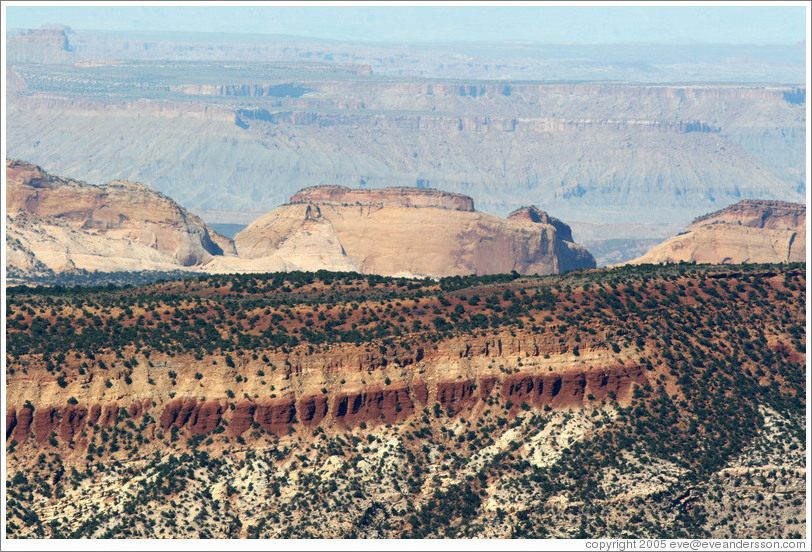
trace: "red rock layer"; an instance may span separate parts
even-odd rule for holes
[[[414,405],[411,399],[408,386],[404,383],[394,385],[382,390],[378,386],[373,386],[362,391],[338,393],[333,404],[333,415],[336,420],[349,425],[367,421],[376,422],[383,420],[388,422],[405,419],[412,415],[414,411]]]
[[[251,427],[254,419],[254,415],[256,408],[256,404],[247,400],[242,400],[236,404],[232,412],[232,416],[229,425],[229,429],[232,434],[237,435],[241,434]]]
[[[33,417],[34,409],[23,407],[17,411],[15,416],[16,424],[10,437],[19,443],[22,443],[26,441],[29,435],[31,426],[33,421]]]
[[[293,394],[258,402],[243,400],[230,404],[224,400],[199,400],[192,398],[176,398],[165,404],[157,421],[165,432],[172,427],[185,428],[190,435],[202,435],[213,431],[226,421],[230,435],[241,435],[254,426],[277,435],[285,435],[298,424],[311,427],[330,422],[345,426],[354,426],[363,423],[389,423],[409,418],[415,411],[415,402],[421,405],[429,403],[429,396],[452,417],[492,396],[500,378],[494,375],[473,379],[457,379],[437,382],[431,394],[426,381],[416,378],[411,382],[394,382],[383,388],[377,385],[355,390],[346,390],[331,396],[327,394],[311,394],[297,397]],[[505,376],[501,384],[501,398],[517,407],[524,403],[530,406],[560,408],[577,407],[589,402],[615,397],[622,400],[628,397],[632,385],[647,382],[643,366],[619,366],[561,373],[516,373]],[[86,406],[71,404],[58,408],[51,407],[8,409],[6,415],[7,436],[19,443],[25,442],[33,430],[36,443],[43,444],[55,431],[62,442],[75,441],[87,424],[107,425],[120,423],[122,417],[139,418],[153,405],[150,399],[133,402],[120,417],[118,403]]]
[[[322,421],[327,414],[328,410],[328,397],[325,393],[320,395],[312,395],[306,396],[299,400],[298,407],[300,421],[306,425],[311,426],[316,426]]]
[[[611,393],[620,398],[626,397],[632,383],[645,383],[646,379],[641,366],[626,367],[619,366],[604,370],[593,370],[587,373],[573,371],[560,374],[539,375],[535,374],[512,374],[506,377],[502,389],[503,398],[516,404],[525,403],[535,406],[548,406],[561,408],[582,405],[586,396],[592,395],[596,401],[605,398]]]
[[[6,422],[6,439],[10,438],[12,432],[17,425],[16,412],[15,408],[11,408],[7,410],[5,424]]]
[[[101,412],[101,404],[93,404],[90,410],[88,422],[91,424],[96,424],[100,418]]]
[[[295,397],[291,396],[279,399],[272,399],[268,401],[257,405],[254,416],[254,420],[265,430],[275,434],[283,434],[287,432],[288,428],[292,426],[296,419]]]
[[[428,389],[426,383],[422,380],[418,379],[414,379],[412,383],[413,393],[416,401],[423,405],[427,404],[428,400]]]
[[[81,432],[85,425],[88,412],[86,407],[78,405],[69,405],[61,410],[61,422],[59,428],[59,434],[62,440],[66,442],[71,441]]]
[[[437,384],[436,401],[447,409],[447,412],[452,416],[458,414],[464,407],[469,406],[475,401],[474,391],[476,387],[474,380],[457,380],[455,381],[441,382]]]
[[[43,443],[50,435],[56,426],[57,421],[56,416],[56,409],[51,407],[47,407],[45,408],[37,408],[34,413],[32,427],[36,441],[39,443]]]

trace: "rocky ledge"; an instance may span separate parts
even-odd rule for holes
[[[327,185],[304,188],[290,198],[289,204],[298,204],[303,203],[325,205],[348,206],[355,205],[393,207],[431,207],[470,212],[475,212],[473,198],[459,194],[430,189],[403,187],[396,187],[377,189],[351,189],[343,186]]]
[[[737,224],[755,228],[778,229],[799,229],[805,226],[805,204],[793,203],[774,200],[760,200],[750,199],[740,201],[721,210],[696,218],[689,229],[719,222]]]

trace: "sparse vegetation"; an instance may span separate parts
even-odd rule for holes
[[[714,267],[683,264],[618,268],[547,277],[504,276],[414,280],[335,273],[207,276],[127,288],[9,288],[7,310],[8,386],[17,386],[26,374],[45,374],[64,395],[60,407],[83,408],[91,384],[102,393],[144,384],[153,377],[156,391],[182,401],[193,382],[198,405],[208,399],[225,401],[228,422],[206,427],[198,410],[195,426],[162,419],[162,410],[118,408],[86,424],[70,440],[63,437],[63,409],[52,412],[54,433],[8,441],[8,530],[11,537],[291,537],[796,537],[805,531],[805,265],[751,265]],[[416,360],[418,348],[426,355],[462,351],[455,361],[477,360],[477,373],[493,374],[498,380],[490,394],[441,405],[434,395],[397,420],[367,419],[348,427],[329,417],[312,427],[294,417],[280,428],[255,421],[241,434],[232,431],[237,400],[279,400],[301,376],[304,359],[357,350],[367,360],[357,383],[393,390],[413,372],[433,370],[430,359]],[[588,396],[584,407],[560,409],[508,398],[501,382],[518,373],[547,373],[554,363],[589,364],[600,358],[606,364],[639,365],[647,380],[627,395]],[[327,396],[345,388],[353,371],[339,370],[314,388]],[[465,353],[465,343],[478,339],[493,343],[489,352]],[[516,349],[524,343],[539,343],[537,350]],[[44,407],[27,401],[18,411]],[[220,397],[211,385],[225,380]],[[472,376],[459,379],[458,395]]]

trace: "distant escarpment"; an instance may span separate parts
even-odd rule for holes
[[[200,218],[188,212],[169,198],[147,186],[133,182],[115,181],[103,186],[97,186],[48,174],[36,165],[16,160],[8,160],[6,164],[7,234],[8,266],[22,272],[83,270],[107,272],[133,270],[167,270],[202,265],[215,257],[235,253],[233,243],[207,227]]]
[[[779,201],[757,200],[744,200],[721,210],[695,219],[686,232],[670,239],[655,247],[648,253],[630,262],[634,264],[674,262],[725,263],[754,263],[803,262],[806,257],[806,218],[805,205]]]
[[[573,242],[569,227],[535,208],[527,208],[527,216],[518,215],[507,219],[476,212],[471,198],[457,194],[414,188],[397,188],[354,190],[337,186],[310,187],[294,195],[288,203],[258,219],[234,238],[240,260],[220,259],[206,267],[211,271],[315,270],[322,269],[343,270],[390,276],[442,277],[456,275],[506,273],[513,271],[523,274],[548,274],[595,267],[595,261],[587,250]]]

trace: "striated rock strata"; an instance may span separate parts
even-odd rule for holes
[[[478,402],[493,399],[516,406],[549,407],[554,409],[577,408],[609,398],[624,401],[629,398],[632,385],[644,385],[647,381],[644,367],[638,364],[566,370],[554,373],[528,371],[501,376],[484,374],[475,378],[436,381],[430,393],[422,380],[393,382],[385,387],[377,384],[340,389],[334,393],[296,395],[292,393],[282,397],[255,400],[203,399],[178,397],[157,405],[158,414],[155,419],[146,413],[152,405],[151,399],[135,400],[126,407],[116,402],[103,405],[68,404],[63,406],[29,405],[8,407],[6,413],[6,438],[23,445],[30,437],[40,446],[52,437],[65,444],[79,439],[88,424],[106,427],[131,419],[139,423],[155,423],[153,430],[172,431],[173,427],[188,430],[189,436],[198,436],[225,429],[232,435],[243,435],[253,427],[277,435],[287,435],[290,431],[317,426],[340,427],[399,422],[411,418],[424,404],[437,405],[451,417],[473,408]]]

